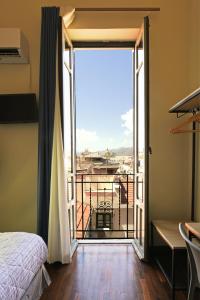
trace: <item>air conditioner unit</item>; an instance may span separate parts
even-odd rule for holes
[[[3,64],[21,64],[28,63],[28,44],[26,39],[20,29],[16,28],[0,28],[0,63]]]

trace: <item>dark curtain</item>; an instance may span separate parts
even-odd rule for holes
[[[59,86],[59,91],[60,105],[61,123],[62,133],[63,139],[64,141],[64,127],[63,102],[64,95],[63,94],[63,52],[64,48],[63,41],[63,21],[61,15],[59,18],[59,23],[58,40],[58,68]]]
[[[56,79],[56,60],[57,42],[59,26],[59,8],[55,7],[44,7],[42,10],[41,37],[40,60],[40,75],[39,98],[39,118],[38,161],[38,234],[43,238],[46,243],[48,242],[48,227],[49,213],[50,191],[51,167],[52,153],[53,137],[54,121],[55,101]]]

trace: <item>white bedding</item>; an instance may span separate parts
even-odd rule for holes
[[[47,259],[47,249],[46,245],[42,239],[38,236],[34,234],[29,233],[17,232],[12,232],[10,233],[0,233],[0,300],[18,300],[22,298],[25,292],[35,275],[38,271],[42,265]]]

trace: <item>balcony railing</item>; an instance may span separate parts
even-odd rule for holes
[[[134,227],[133,229],[134,211],[133,207],[134,201],[134,174],[116,174],[112,175],[104,174],[77,174],[76,184],[77,194],[77,198],[76,235],[78,239],[124,239],[133,238]]]

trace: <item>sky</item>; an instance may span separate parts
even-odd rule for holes
[[[132,50],[77,50],[75,53],[75,71],[76,93],[76,121],[77,151],[81,152],[85,150],[94,151],[109,149],[113,149],[121,147],[132,147],[133,131],[132,123],[133,105]]]

